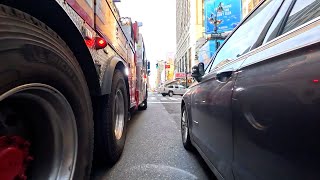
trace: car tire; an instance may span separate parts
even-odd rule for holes
[[[171,91],[168,92],[169,97],[172,97],[173,96],[173,92]]]
[[[74,55],[66,44],[55,32],[40,21],[30,15],[13,8],[0,4],[0,104],[0,108],[7,108],[9,107],[8,102],[16,103],[17,110],[23,111],[27,115],[22,117],[25,121],[30,115],[30,122],[24,124],[21,128],[32,132],[25,134],[31,143],[30,154],[35,157],[31,165],[32,170],[29,175],[34,179],[89,179],[92,161],[93,143],[93,116],[91,100],[89,90],[83,73]],[[36,122],[31,122],[32,118],[43,113],[42,119]],[[60,153],[64,157],[60,162],[60,159],[55,159],[55,153]],[[65,160],[68,160],[67,166],[63,166]],[[65,122],[59,120],[62,115],[66,116],[61,119]],[[55,145],[61,141],[61,145]],[[69,152],[68,148],[74,150]],[[0,134],[3,136],[0,127]],[[18,116],[23,116],[19,112]],[[46,136],[51,133],[52,136]],[[5,113],[0,109],[1,113]],[[13,95],[8,96],[8,93]]]
[[[162,96],[165,97],[167,95],[164,93],[162,93]]]
[[[193,146],[190,139],[189,122],[188,116],[186,111],[186,107],[184,106],[183,106],[181,112],[181,128],[182,142],[185,149],[189,151],[193,150]]]
[[[111,92],[106,101],[108,103],[102,106],[106,108],[102,108],[100,112],[100,117],[96,121],[96,127],[95,132],[96,137],[95,158],[95,163],[99,165],[107,164],[108,165],[114,165],[120,158],[124,148],[125,144],[127,130],[128,112],[128,98],[124,75],[120,70],[116,69],[114,73],[112,83]]]

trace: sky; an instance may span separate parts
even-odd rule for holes
[[[117,2],[116,4],[122,17],[131,17],[133,21],[143,22],[143,26],[139,29],[144,39],[146,51],[147,58],[151,63],[151,75],[149,78],[151,86],[153,86],[156,78],[156,70],[155,65],[158,60],[164,60],[168,52],[175,52],[176,48],[176,0],[121,0],[121,2]]]

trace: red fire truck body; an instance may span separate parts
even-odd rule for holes
[[[98,164],[104,163],[113,164],[120,158],[125,144],[127,124],[131,112],[136,109],[145,110],[147,106],[147,62],[143,38],[139,30],[139,22],[132,23],[130,18],[122,18],[114,2],[110,0],[32,0],[26,1],[16,0],[0,0],[0,151],[0,168],[6,170],[0,172],[0,180],[23,179],[30,177],[34,179],[89,179],[92,161]]]

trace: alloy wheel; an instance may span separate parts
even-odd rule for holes
[[[72,179],[75,168],[77,154],[78,138],[75,118],[71,106],[63,95],[57,89],[44,84],[34,83],[19,86],[8,91],[0,95],[0,167],[7,173],[0,173],[0,179],[4,180],[9,179],[64,179]]]
[[[188,124],[186,116],[186,112],[187,111],[183,110],[181,120],[181,127],[182,137],[183,143],[186,143],[187,142],[188,134]]]
[[[125,120],[124,117],[125,119],[124,98],[123,94],[121,90],[117,90],[115,97],[115,116],[116,120],[115,121],[115,126],[114,133],[117,140],[121,139],[123,132]]]

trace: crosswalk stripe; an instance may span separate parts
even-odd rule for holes
[[[156,100],[156,97],[150,97],[150,100]]]
[[[178,100],[178,99],[171,97],[168,98],[171,100],[175,100],[173,101],[177,100]]]
[[[172,102],[147,102],[150,104],[179,104],[182,102],[174,101],[176,102],[170,101]]]

